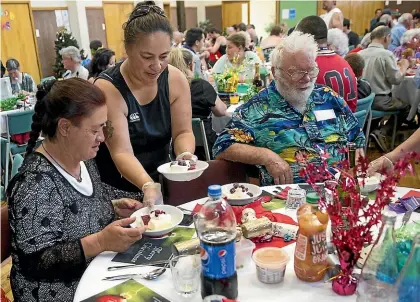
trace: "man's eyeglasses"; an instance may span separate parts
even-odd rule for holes
[[[166,18],[166,16],[164,12],[159,6],[154,5],[152,6],[141,6],[133,12],[133,13],[127,23],[128,24],[132,22],[135,19],[139,17],[144,16],[150,13],[151,9],[152,10],[156,13]]]
[[[288,75],[290,76],[293,81],[298,81],[302,79],[307,75],[312,79],[317,77],[320,71],[318,67],[315,67],[308,71],[297,71],[289,72],[280,68],[276,68],[284,72]]]

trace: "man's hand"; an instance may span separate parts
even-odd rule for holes
[[[268,172],[273,178],[276,185],[291,184],[293,183],[293,175],[290,167],[288,163],[282,159],[279,155],[273,153],[273,157],[269,158],[265,166]]]

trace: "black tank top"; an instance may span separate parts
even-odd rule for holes
[[[222,55],[226,54],[226,47],[228,46],[224,45],[220,45],[219,47],[219,51]]]
[[[130,140],[135,156],[155,182],[159,178],[157,167],[169,161],[169,147],[171,139],[171,122],[168,79],[168,67],[161,73],[158,79],[158,91],[156,97],[148,104],[144,105],[140,105],[125,81],[120,71],[121,63],[101,73],[98,78],[110,81],[118,90],[125,101],[128,108],[127,120]],[[96,160],[102,181],[119,189],[132,192],[140,190],[120,175],[116,167],[105,144],[101,144]]]

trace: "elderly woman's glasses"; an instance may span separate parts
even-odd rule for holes
[[[289,72],[280,68],[276,68],[284,72],[290,76],[293,81],[298,81],[302,79],[307,75],[312,79],[317,77],[319,73],[319,68],[317,67],[315,67],[308,71],[297,71]]]
[[[166,16],[163,10],[158,6],[140,6],[139,8],[135,10],[133,14],[130,18],[127,23],[128,24],[138,17],[144,16],[148,14],[153,10],[156,13],[166,18]]]

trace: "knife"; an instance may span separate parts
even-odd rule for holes
[[[108,267],[107,271],[113,271],[122,269],[126,269],[138,267],[151,266],[161,264],[169,264],[169,260],[157,260],[159,261],[155,261],[145,264],[134,264],[119,266],[114,266]]]

